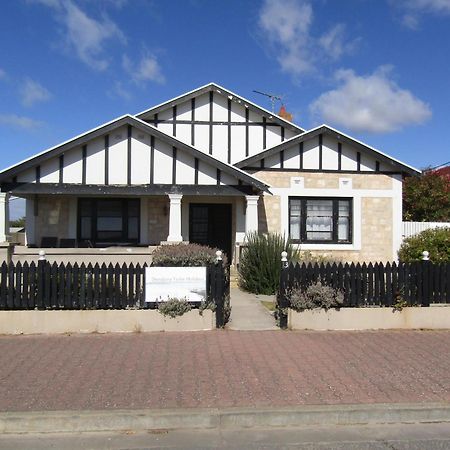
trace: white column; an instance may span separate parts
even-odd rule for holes
[[[9,194],[5,193],[0,193],[0,242],[6,242],[9,234]]]
[[[245,226],[245,230],[246,234],[250,232],[258,231],[258,204],[259,196],[252,196],[248,195],[250,196],[246,196],[246,209]]]
[[[167,238],[167,242],[181,242],[183,241],[181,230],[182,232],[181,223],[182,225],[181,214],[181,204],[182,194],[168,194],[170,202],[169,223],[169,234]]]
[[[34,205],[35,200],[32,198],[26,198],[26,212],[25,221],[26,241],[26,245],[34,245],[38,243],[36,243],[35,226],[36,221],[35,212],[35,203]]]

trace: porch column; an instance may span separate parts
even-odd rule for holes
[[[0,195],[0,242],[6,242],[9,234],[9,194],[1,192]]]
[[[182,224],[181,217],[181,204],[182,194],[168,194],[170,202],[169,223],[169,234],[167,238],[167,242],[182,242],[183,240],[181,232],[182,228],[181,225]]]
[[[245,226],[245,230],[246,234],[250,232],[258,232],[258,204],[259,196],[255,195],[247,195],[246,198],[246,209]]]

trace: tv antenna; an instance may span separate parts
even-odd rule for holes
[[[272,106],[272,111],[273,115],[275,112],[275,103],[276,101],[280,101],[281,102],[283,97],[279,95],[276,95],[263,92],[257,90],[253,90],[253,92],[263,95],[269,98],[271,102]]]

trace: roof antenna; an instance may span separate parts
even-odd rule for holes
[[[277,100],[281,102],[283,98],[281,95],[276,95],[262,92],[257,90],[253,90],[253,92],[260,94],[270,98],[272,106],[272,113],[275,114],[275,103]]]

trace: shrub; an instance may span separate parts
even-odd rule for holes
[[[338,263],[342,262],[342,259],[326,254],[314,255],[310,250],[300,251],[299,258],[301,262],[306,264],[306,265],[310,264],[314,265],[315,264],[329,264]]]
[[[322,308],[326,310],[340,307],[344,301],[344,296],[342,292],[330,286],[323,284],[320,280],[314,283],[313,283],[307,287],[306,291],[301,289],[300,287],[294,287],[289,294],[291,308],[298,312],[318,308]]]
[[[167,316],[174,318],[182,315],[191,310],[191,306],[185,299],[171,298],[168,301],[162,302],[158,304],[158,310],[162,315]]]
[[[288,254],[288,260],[298,260],[298,252],[285,236],[275,233],[271,233],[264,235],[255,232],[247,235],[247,246],[243,251],[239,266],[239,283],[240,287],[247,291],[257,294],[271,295],[278,291],[281,266],[281,252],[285,250]]]
[[[153,257],[152,265],[157,266],[169,267],[186,266],[192,267],[201,266],[205,266],[216,262],[216,254],[217,248],[213,248],[196,244],[175,244],[173,245],[167,245],[159,246],[152,255]],[[223,265],[227,263],[225,254],[223,256]]]
[[[428,229],[414,236],[407,238],[403,242],[398,253],[400,261],[407,262],[420,261],[422,257],[422,252],[426,250],[430,255],[430,260],[435,263],[446,262],[450,262],[450,228],[444,228]]]

